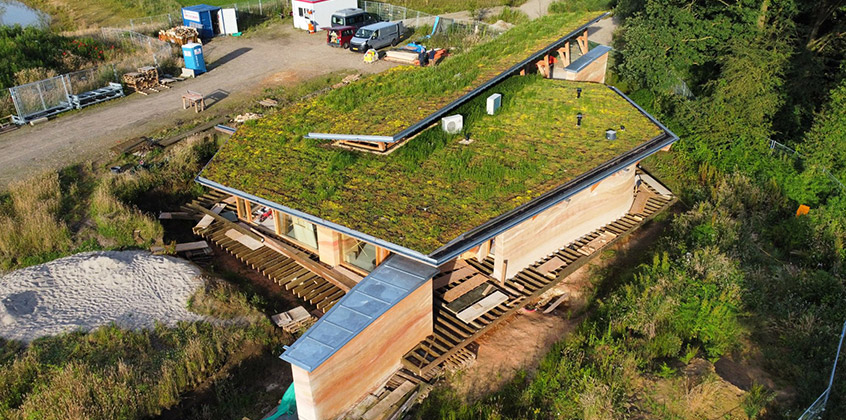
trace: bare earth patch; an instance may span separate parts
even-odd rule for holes
[[[152,328],[157,321],[169,325],[185,320],[190,321],[204,319],[199,315],[188,312],[187,301],[203,283],[199,269],[190,263],[170,257],[153,255],[144,251],[119,252],[111,251],[79,254],[36,266],[14,271],[0,277],[0,337],[28,342],[40,337],[70,332],[79,329],[88,330],[114,322],[120,326],[133,329]]]

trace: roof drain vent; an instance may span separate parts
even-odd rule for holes
[[[616,140],[617,138],[617,133],[615,130],[611,129],[610,129],[605,132],[605,138],[608,140]]]

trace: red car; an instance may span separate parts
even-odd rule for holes
[[[355,26],[334,26],[332,27],[328,27],[320,28],[327,32],[327,44],[334,47],[341,47],[345,49],[349,48],[350,41],[353,37],[356,31]]]

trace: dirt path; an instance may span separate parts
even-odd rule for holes
[[[55,169],[84,160],[101,156],[113,145],[131,137],[148,134],[182,121],[197,118],[193,110],[182,110],[181,95],[188,89],[200,92],[207,96],[208,110],[199,117],[210,119],[217,115],[224,115],[260,93],[264,88],[297,82],[335,71],[350,69],[368,73],[382,71],[390,67],[390,63],[365,64],[360,54],[325,46],[325,36],[308,34],[292,29],[288,20],[262,30],[258,36],[217,38],[206,46],[205,53],[210,72],[197,78],[175,84],[173,89],[146,96],[136,94],[78,112],[68,114],[34,127],[28,127],[0,136],[0,190],[11,181],[39,171]]]

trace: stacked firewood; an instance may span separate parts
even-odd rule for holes
[[[142,92],[146,90],[156,88],[159,84],[159,77],[157,67],[148,66],[137,69],[137,72],[131,72],[123,75],[123,83],[129,88],[137,92]]]
[[[159,30],[159,40],[176,44],[181,46],[190,43],[197,43],[199,39],[199,34],[196,28],[185,26],[179,26],[164,30]]]

